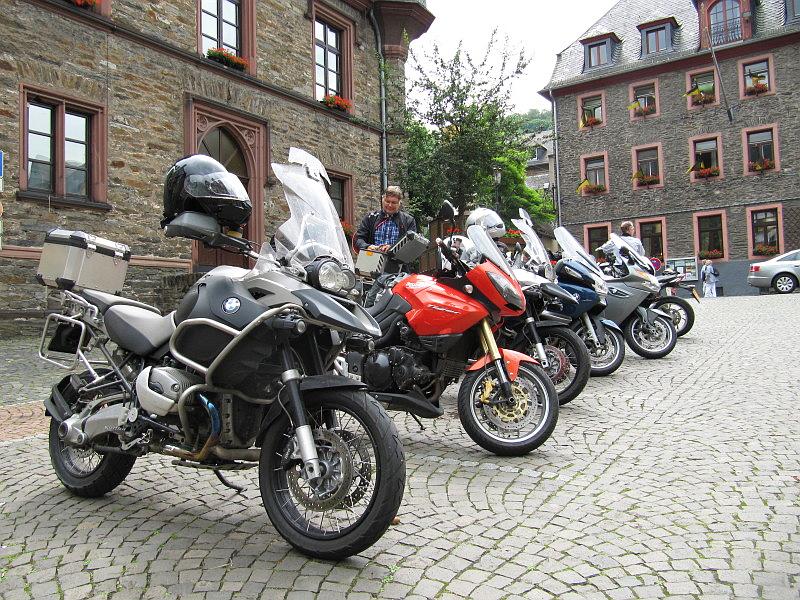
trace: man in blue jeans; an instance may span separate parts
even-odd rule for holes
[[[355,244],[359,251],[367,249],[381,252],[385,252],[409,231],[416,232],[417,228],[416,222],[413,216],[401,210],[402,189],[397,186],[389,186],[381,198],[381,210],[371,212],[364,217],[357,230]],[[383,273],[373,285],[365,301],[365,306],[371,306],[378,291],[381,280],[387,280],[388,276],[397,273],[402,268],[399,262],[388,260]]]
[[[706,259],[702,268],[700,277],[703,284],[703,297],[707,298],[712,297],[717,297],[716,292],[716,286],[719,279],[719,272],[713,265],[712,260]]]

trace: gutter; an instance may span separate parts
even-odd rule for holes
[[[555,188],[556,198],[556,222],[558,226],[562,226],[561,211],[561,198],[560,175],[559,152],[558,117],[557,104],[550,90],[546,90],[551,104],[551,109],[553,114],[554,132],[554,149],[556,189]]]
[[[371,7],[368,14],[375,36],[376,45],[379,59],[379,79],[380,101],[380,165],[381,187],[381,196],[388,186],[388,159],[387,136],[387,128],[386,123],[387,117],[385,72],[384,68],[385,62],[381,34],[373,9]]]

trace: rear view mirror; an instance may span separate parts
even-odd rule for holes
[[[452,204],[448,201],[444,201],[437,216],[438,219],[447,220],[453,219],[456,214],[456,210]]]
[[[195,240],[203,241],[207,243],[216,239],[221,234],[221,228],[217,220],[209,215],[201,213],[187,211],[179,214],[170,221],[164,228],[166,237],[182,237]]]

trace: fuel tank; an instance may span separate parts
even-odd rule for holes
[[[415,274],[405,278],[394,286],[393,293],[399,295],[411,305],[411,309],[406,313],[406,318],[413,331],[419,336],[458,334],[464,333],[483,319],[488,316],[488,311],[481,303],[459,291],[441,284],[434,277]]]

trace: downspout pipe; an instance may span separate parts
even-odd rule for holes
[[[549,88],[547,91],[551,103],[551,107],[553,115],[554,131],[554,147],[555,161],[556,195],[557,200],[556,204],[557,216],[557,225],[562,226],[561,196],[560,175],[559,150],[558,119],[557,104],[551,90]]]
[[[373,9],[369,8],[368,14],[375,36],[376,45],[379,58],[379,79],[380,101],[380,129],[381,133],[380,152],[381,196],[388,186],[388,163],[387,130],[386,120],[387,116],[386,96],[385,63],[381,34]]]

